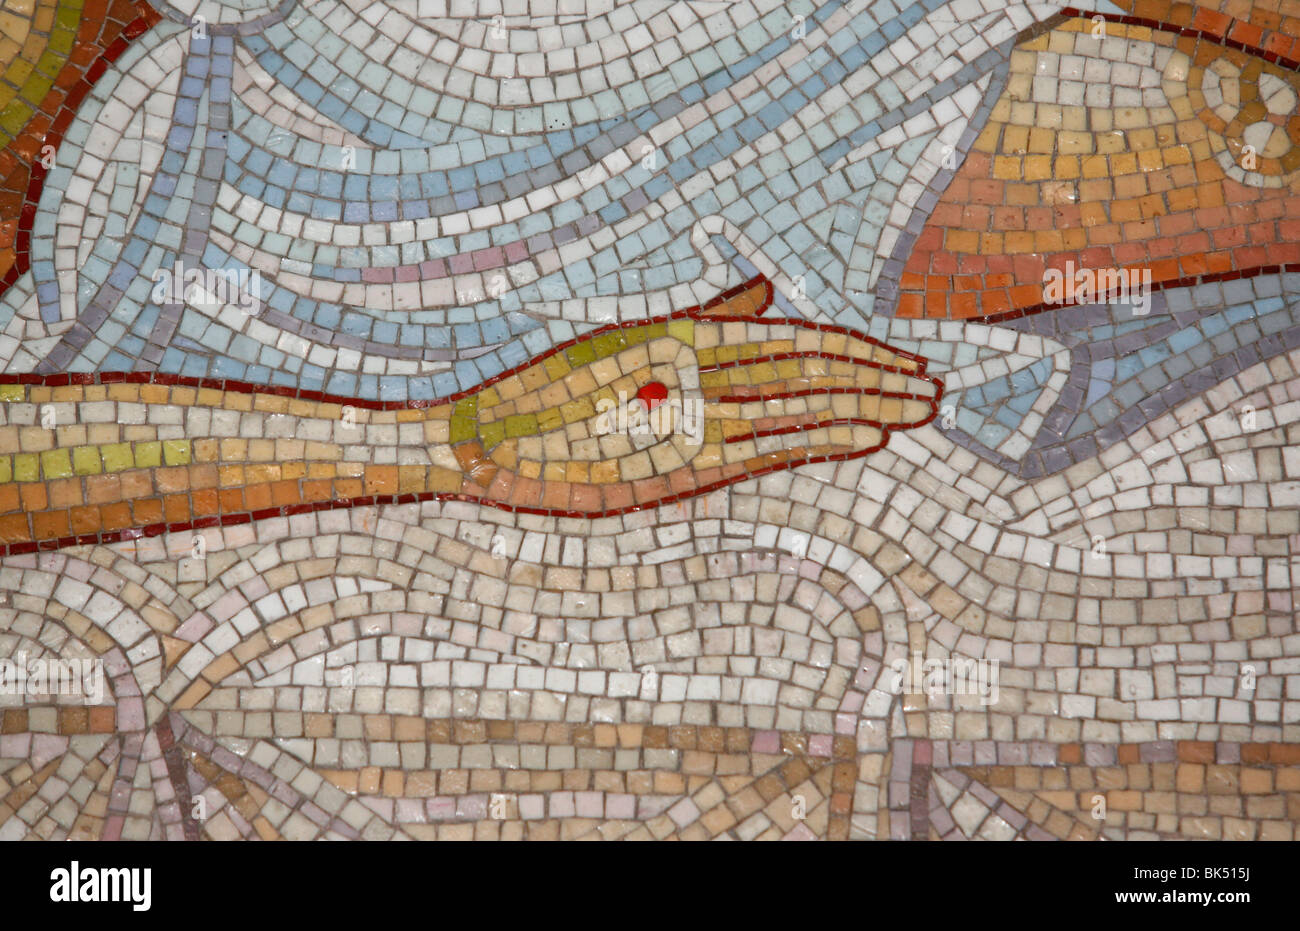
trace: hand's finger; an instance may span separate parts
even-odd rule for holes
[[[893,394],[827,393],[823,392],[800,397],[773,399],[736,404],[706,405],[706,413],[712,424],[717,424],[715,435],[706,429],[706,438],[730,442],[735,438],[782,431],[796,427],[807,429],[836,423],[905,428],[916,426],[933,417],[936,409],[933,399]]]
[[[836,328],[821,327],[802,321],[748,321],[711,324],[696,323],[695,346],[702,369],[720,365],[734,365],[782,355],[812,356],[816,355],[845,362],[876,365],[908,373],[923,374],[926,360],[865,337]]]
[[[803,397],[818,394],[852,393],[933,399],[938,393],[938,385],[931,379],[886,371],[872,366],[850,365],[812,358],[782,360],[777,362],[738,366],[726,369],[701,372],[700,379],[703,396],[710,401],[724,404]]]
[[[938,389],[932,379],[916,373],[818,351],[803,352],[776,352],[734,360],[716,359],[700,363],[700,386],[707,399],[728,402],[764,398],[780,398],[830,390],[854,390],[866,393],[886,393],[924,397],[934,396]]]
[[[784,465],[789,466],[829,459],[844,458],[881,448],[885,442],[885,431],[878,427],[863,424],[841,423],[812,429],[790,428],[768,434],[734,438],[720,447],[720,459],[724,466],[744,465],[745,471],[754,474]]]

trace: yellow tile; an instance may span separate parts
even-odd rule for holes
[[[695,342],[694,336],[695,328],[695,320],[688,318],[669,321],[668,326],[668,335],[687,345],[693,346]]]
[[[1029,131],[1028,152],[1036,154],[1050,154],[1055,150],[1058,134],[1043,128],[1035,127]]]
[[[1019,157],[1000,155],[994,157],[994,178],[1006,181],[1014,181],[1021,180],[1023,176],[1021,159]]]
[[[1090,132],[1064,131],[1058,135],[1058,150],[1062,155],[1089,154],[1093,152],[1094,146],[1094,135]]]
[[[1029,127],[1022,125],[1013,125],[1007,127],[1003,134],[1002,147],[1002,153],[1009,155],[1020,155],[1027,154],[1029,145]]]
[[[1031,155],[1025,159],[1025,179],[1029,181],[1040,181],[1052,179],[1052,158],[1047,155]]]

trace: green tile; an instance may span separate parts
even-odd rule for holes
[[[628,329],[624,331],[625,339],[627,346],[634,346],[649,340],[651,327],[642,326]]]
[[[558,407],[553,407],[539,412],[537,416],[538,420],[538,433],[546,432],[562,427],[564,424],[563,418]]]
[[[73,31],[62,29],[55,29],[51,34],[47,44],[49,49],[66,57],[72,51],[75,35]]]
[[[35,106],[39,106],[53,84],[53,79],[39,74],[33,74],[26,82],[21,91],[21,95]]]
[[[584,341],[573,346],[566,350],[565,354],[570,364],[575,368],[589,364],[595,360],[595,350],[590,341]]]
[[[596,358],[602,359],[616,354],[627,347],[626,339],[621,329],[607,332],[595,337],[591,341]]]
[[[0,128],[12,136],[16,136],[32,112],[32,107],[20,100],[15,100],[0,113]]]
[[[506,431],[505,421],[495,421],[479,427],[479,433],[485,452],[492,450],[504,440]]]
[[[186,465],[190,463],[191,459],[190,444],[188,440],[170,440],[162,442],[165,462],[170,466]]]
[[[102,469],[100,458],[97,448],[92,446],[86,446],[73,449],[73,470],[78,475],[89,475],[101,473]]]
[[[667,335],[668,335],[688,345],[694,346],[695,342],[694,335],[694,320],[686,318],[671,321],[667,327]]]
[[[450,427],[449,442],[454,444],[474,438],[477,434],[477,395],[458,401],[453,411]]]
[[[161,443],[156,442],[136,443],[135,448],[135,465],[139,468],[157,467],[161,462]]]
[[[71,477],[73,473],[71,459],[68,449],[61,448],[42,452],[40,456],[42,471],[46,479],[58,479]]]
[[[23,58],[18,58],[13,60],[5,71],[4,78],[7,82],[16,87],[20,87],[27,79],[34,69],[34,64]]]
[[[134,464],[130,443],[120,443],[102,446],[100,450],[106,472],[116,472],[133,468]]]
[[[536,414],[521,414],[508,416],[505,420],[505,434],[507,438],[515,438],[523,436],[535,435],[538,431],[538,419]]]
[[[67,58],[67,54],[62,54],[47,49],[41,56],[37,63],[37,71],[52,78],[56,78]]]
[[[21,482],[30,482],[39,481],[39,460],[36,454],[15,454],[13,467],[15,480]]]
[[[56,14],[56,22],[63,27],[75,31],[77,28],[81,19],[81,11],[67,6],[60,6]]]

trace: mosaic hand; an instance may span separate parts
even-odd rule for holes
[[[758,316],[766,306],[766,285],[759,283],[713,306],[664,318],[596,331],[457,401],[451,413],[450,444],[466,480],[462,493],[510,506],[580,512],[615,512],[700,493],[766,472],[807,463],[861,456],[884,445],[890,430],[916,427],[934,418],[942,385],[925,374],[925,361],[844,329]]]

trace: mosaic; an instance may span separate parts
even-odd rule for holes
[[[1003,0],[0,0],[0,839],[354,839],[1297,840],[1300,827],[1300,0],[1104,0],[1089,9]]]

